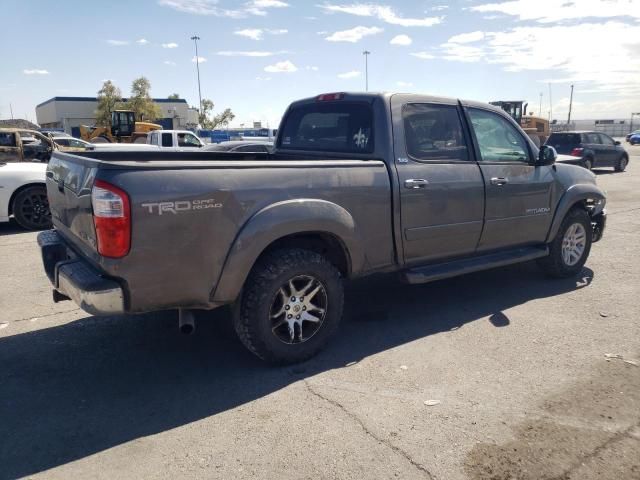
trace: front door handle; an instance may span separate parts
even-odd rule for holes
[[[412,189],[418,189],[426,187],[427,186],[429,182],[427,180],[423,179],[408,179],[404,181],[405,188]]]
[[[504,177],[492,177],[490,181],[492,185],[496,185],[499,186],[504,185],[508,183],[508,179]]]

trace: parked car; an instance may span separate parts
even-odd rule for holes
[[[228,141],[215,144],[211,144],[204,147],[204,150],[209,151],[255,153],[267,153],[271,151],[273,147],[273,142],[265,141],[253,141],[246,140],[242,141]]]
[[[147,133],[147,144],[157,146],[163,149],[170,149],[175,151],[179,151],[186,149],[202,148],[204,144],[193,132],[186,130],[158,130]]]
[[[503,111],[487,104],[411,94],[334,93],[296,101],[285,111],[273,154],[259,153],[247,163],[236,153],[209,151],[175,152],[85,152],[75,155],[55,151],[47,172],[47,186],[55,230],[41,233],[38,239],[46,272],[54,287],[54,300],[72,300],[94,316],[176,309],[182,331],[194,329],[194,310],[233,304],[235,330],[246,347],[260,358],[277,363],[301,362],[319,351],[338,327],[343,307],[343,280],[381,272],[394,272],[412,285],[500,266],[537,259],[545,272],[558,278],[580,274],[593,244],[601,238],[605,227],[605,194],[596,184],[596,175],[579,167],[555,163],[556,151],[548,145],[537,149],[517,123]]]
[[[632,145],[640,144],[640,133],[636,133],[638,134],[634,134],[629,137],[628,142]]]
[[[83,140],[68,136],[51,136],[52,139],[56,144],[61,151],[78,151],[93,150],[96,148],[96,144],[89,143]]]
[[[625,170],[629,160],[627,152],[621,145],[619,141],[616,141],[609,136],[600,132],[586,131],[572,131],[568,132],[553,132],[545,144],[554,147],[559,154],[566,154],[578,158],[579,160],[568,162],[578,164],[589,170],[593,168],[606,167],[613,167],[616,171],[621,172]]]
[[[48,137],[36,131],[10,128],[0,128],[0,162],[48,162],[52,152],[56,147],[52,140]]]
[[[25,229],[32,230],[51,228],[51,217],[45,183],[46,163],[12,162],[3,163],[0,159],[0,222],[8,222],[12,216],[19,225]]]
[[[631,137],[635,135],[640,135],[640,130],[636,130],[626,135],[625,140],[628,142],[630,142]]]

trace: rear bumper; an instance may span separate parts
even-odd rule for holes
[[[37,238],[41,251],[45,271],[54,288],[54,301],[71,299],[84,310],[93,315],[105,315],[120,314],[125,312],[124,292],[119,283],[102,275],[85,260],[75,255],[66,245],[64,241],[55,230],[40,232]]]

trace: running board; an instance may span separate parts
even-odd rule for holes
[[[465,274],[527,261],[547,256],[549,254],[549,250],[547,246],[539,246],[535,247],[525,247],[457,260],[410,269],[401,273],[402,280],[410,284],[420,284]]]

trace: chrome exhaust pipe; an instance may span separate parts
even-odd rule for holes
[[[178,321],[179,323],[179,329],[182,334],[189,335],[194,333],[195,329],[195,319],[194,314],[192,310],[183,309],[179,309],[178,313],[179,315]]]

